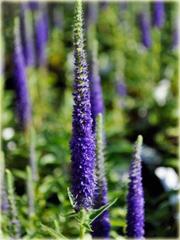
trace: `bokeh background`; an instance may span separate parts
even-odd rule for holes
[[[178,75],[177,32],[177,2],[164,2],[165,11],[163,27],[153,26],[153,2],[125,2],[100,2],[84,4],[85,32],[87,39],[92,26],[96,29],[96,35],[99,45],[99,71],[102,84],[105,109],[105,122],[106,146],[105,150],[106,164],[106,172],[109,190],[109,199],[112,200],[117,197],[118,201],[110,209],[110,213],[112,229],[111,237],[125,236],[126,220],[126,200],[129,164],[132,156],[133,144],[138,134],[143,134],[144,144],[142,153],[143,165],[143,180],[145,195],[145,237],[177,237],[178,203],[179,199],[178,192],[179,185],[177,153],[177,83]],[[2,136],[6,167],[12,170],[15,180],[19,216],[24,236],[29,232],[30,237],[48,237],[49,235],[41,229],[40,222],[53,227],[52,220],[57,218],[63,235],[70,237],[77,237],[78,230],[74,219],[65,217],[71,209],[66,188],[70,187],[70,154],[69,143],[71,136],[73,65],[73,50],[72,39],[74,2],[62,2],[58,3],[44,2],[41,10],[36,6],[31,6],[28,10],[31,14],[31,24],[34,32],[35,17],[38,11],[44,11],[47,27],[48,38],[45,49],[45,62],[38,67],[38,62],[27,67],[29,89],[31,98],[33,113],[33,121],[36,131],[34,138],[35,152],[38,163],[39,179],[36,189],[36,217],[31,221],[27,217],[26,173],[25,169],[28,163],[28,150],[26,144],[25,134],[21,129],[16,117],[13,69],[13,30],[14,18],[21,14],[21,3],[2,2],[2,15],[4,50],[4,73],[5,87],[3,99],[3,129]],[[143,33],[138,19],[141,13],[145,14],[149,28],[149,33]],[[149,34],[150,41],[149,46],[145,46],[142,40],[142,34]],[[4,217],[3,230],[8,232],[8,217]],[[36,53],[36,35],[34,34],[33,39]],[[37,95],[37,87],[40,91],[41,95]]]

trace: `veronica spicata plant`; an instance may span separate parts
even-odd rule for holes
[[[30,124],[31,120],[31,107],[29,94],[28,90],[27,81],[26,68],[23,55],[21,42],[20,35],[20,31],[19,18],[15,19],[14,34],[14,52],[13,56],[14,68],[14,78],[15,86],[16,100],[16,104],[17,114],[19,122],[20,125],[23,130],[27,130]]]
[[[96,118],[96,164],[95,168],[96,182],[96,186],[94,194],[94,204],[93,208],[98,209],[108,203],[107,192],[107,183],[105,174],[104,163],[104,140],[103,121],[103,117],[101,113],[99,113]],[[110,223],[108,210],[106,210],[98,217],[93,221],[92,226],[92,236],[97,238],[107,238],[109,237],[110,229]]]
[[[29,10],[29,5],[26,3],[22,3],[20,6],[20,25],[22,44],[22,48],[25,62],[28,67],[33,67],[35,63],[35,53],[33,33],[32,20],[32,13],[30,9]]]
[[[159,28],[163,27],[165,21],[165,17],[164,2],[162,1],[155,1],[153,4],[153,13],[152,20],[153,26],[155,26]]]
[[[141,37],[141,41],[145,48],[150,48],[152,43],[151,41],[151,37],[150,24],[148,16],[146,13],[140,13],[138,16],[138,20],[140,33]]]
[[[142,180],[142,175],[141,171],[142,167],[141,162],[141,152],[142,142],[143,140],[141,135],[139,135],[136,143],[135,146],[134,154],[132,159],[129,171],[129,184],[127,200],[127,236],[130,238],[143,238],[144,234],[144,198]]]
[[[71,147],[71,159],[72,163],[71,168],[72,187],[71,189],[73,197],[74,203],[74,207],[78,212],[82,209],[89,209],[92,207],[94,191],[95,184],[94,179],[95,152],[95,142],[92,130],[91,104],[90,101],[90,89],[88,75],[88,71],[84,46],[83,24],[82,11],[82,5],[81,1],[77,1],[76,4],[74,24],[73,40],[74,52],[74,85],[73,92],[74,104],[73,109],[72,132],[72,137],[70,145]]]
[[[47,41],[48,36],[47,35],[47,24],[45,16],[45,14],[44,10],[45,10],[44,6],[41,6],[36,13],[35,30],[35,39],[36,51],[37,65],[38,67],[42,67],[46,65],[47,59],[47,55],[46,51]]]
[[[98,44],[96,40],[94,39],[93,39],[91,44],[91,49],[90,54],[91,52],[91,57],[90,62],[91,60],[89,77],[90,81],[91,97],[91,109],[93,121],[93,131],[95,131],[95,128],[96,118],[99,113],[104,113],[104,104],[102,90],[101,84],[101,80],[99,75],[98,60],[97,56],[98,48]]]

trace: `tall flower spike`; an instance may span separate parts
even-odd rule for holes
[[[95,131],[96,116],[100,113],[104,113],[104,106],[102,90],[100,77],[99,75],[98,62],[97,55],[98,49],[98,45],[97,41],[93,39],[92,41],[91,54],[91,60],[89,77],[90,81],[91,95],[91,109],[93,121],[93,131]]]
[[[76,6],[74,24],[73,40],[74,50],[74,88],[73,92],[74,102],[73,110],[72,135],[71,144],[72,176],[72,186],[71,190],[73,195],[75,205],[75,209],[78,211],[83,208],[88,209],[92,207],[92,203],[95,185],[94,180],[95,151],[95,143],[92,131],[91,105],[90,102],[90,93],[87,64],[84,48],[83,24],[82,15],[82,5],[81,1],[77,1]]]
[[[20,7],[20,26],[22,43],[22,47],[24,58],[24,60],[27,66],[34,66],[35,62],[35,53],[33,37],[32,18],[32,12],[30,11],[27,3],[22,3]]]
[[[117,94],[118,92],[119,96],[124,97],[127,95],[127,87],[124,81],[123,80],[119,80],[117,83]]]
[[[64,13],[62,8],[58,8],[58,4],[54,6],[53,9],[53,26],[59,30],[62,30],[64,26]]]
[[[28,4],[30,9],[34,11],[38,10],[39,6],[39,1],[38,0],[36,1],[29,1]]]
[[[6,184],[4,180],[5,180],[5,166],[4,155],[1,149],[0,154],[0,170],[1,168],[0,177],[0,216],[1,216],[2,212],[7,212],[9,208],[9,205],[7,195],[6,188]],[[0,218],[1,220],[1,217]]]
[[[129,172],[129,179],[130,179],[128,192],[127,201],[127,236],[130,238],[139,238],[139,239],[143,238],[144,234],[144,200],[141,171],[142,166],[141,163],[141,155],[140,157],[141,152],[141,148],[143,139],[141,135],[139,135],[135,146],[135,149]]]
[[[100,1],[99,4],[100,10],[106,10],[108,8],[109,2],[107,1]]]
[[[96,172],[95,171],[96,179],[96,186],[94,196],[94,208],[97,209],[107,204],[108,203],[107,194],[107,183],[105,175],[104,162],[104,142],[103,121],[103,117],[101,113],[99,113],[96,118],[96,168],[95,166]],[[92,236],[96,238],[107,238],[109,237],[110,227],[109,214],[107,210],[106,210],[97,218],[95,220],[92,224],[92,228],[93,232],[92,231]]]
[[[153,26],[155,26],[159,28],[163,27],[165,20],[164,2],[162,1],[155,1],[153,4],[153,13],[152,20]]]
[[[178,27],[179,23],[177,19],[176,22],[175,21],[172,35],[172,48],[174,49],[178,49],[179,45],[179,25]]]
[[[144,46],[144,47],[149,48],[151,47],[151,39],[150,24],[147,14],[143,13],[140,13],[138,17],[138,21],[140,30],[141,37],[141,41]]]
[[[44,7],[41,6],[38,10],[36,17],[35,28],[35,41],[36,49],[37,65],[40,66],[45,66],[47,61],[46,47],[47,43],[47,25],[46,27],[47,22],[45,20],[45,16]]]
[[[31,121],[31,108],[29,94],[28,90],[27,81],[26,70],[23,56],[22,51],[20,36],[19,19],[15,19],[14,34],[14,54],[13,58],[14,66],[14,73],[16,96],[16,106],[19,123],[22,129],[25,130],[27,129]]]
[[[96,24],[98,16],[98,3],[96,2],[87,2],[86,13],[86,20],[85,18],[87,26],[88,28],[92,23],[93,25]]]

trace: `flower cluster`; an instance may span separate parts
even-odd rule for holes
[[[153,3],[153,25],[159,28],[163,27],[165,20],[164,4],[163,1],[157,1]]]
[[[47,59],[46,49],[48,37],[48,26],[46,13],[46,9],[44,5],[41,5],[38,10],[37,12],[35,26],[35,45],[36,49],[37,65],[40,66],[44,66],[46,65]]]
[[[32,20],[32,14],[27,3],[23,3],[21,4],[20,19],[20,25],[22,44],[22,48],[25,62],[27,66],[34,66],[35,62],[35,51],[34,46],[33,35]]]
[[[151,47],[151,39],[150,24],[147,14],[143,13],[140,13],[138,17],[139,26],[140,30],[141,37],[141,41],[144,46],[144,47],[149,48]]]
[[[75,208],[78,212],[81,208],[88,209],[92,207],[92,203],[95,185],[94,178],[95,152],[95,144],[92,129],[91,105],[90,100],[90,89],[88,75],[88,71],[84,47],[83,25],[82,16],[82,5],[80,1],[78,1],[76,7],[74,26],[73,42],[74,46],[74,66],[75,64],[74,73],[74,87],[73,94],[74,98],[73,115],[73,124],[71,144],[72,176],[72,192],[75,204]]]
[[[144,234],[144,199],[142,182],[141,169],[142,168],[141,163],[141,157],[140,155],[141,153],[142,137],[143,136],[139,135],[135,146],[135,150],[132,161],[130,166],[129,175],[130,180],[129,185],[127,200],[128,209],[127,216],[127,236],[130,238],[143,238]]]
[[[26,68],[22,51],[22,49],[20,37],[20,32],[19,19],[16,19],[15,27],[14,32],[14,53],[13,57],[14,65],[14,77],[16,97],[16,106],[18,119],[22,129],[27,129],[29,124],[31,121],[31,107],[29,94],[28,90],[27,81]]]
[[[101,113],[99,113],[96,118],[96,165],[95,169],[96,181],[96,186],[94,194],[94,208],[97,209],[107,204],[108,203],[107,194],[107,183],[105,174],[104,163],[104,142],[103,121],[103,117]],[[95,237],[99,237],[103,238],[104,237],[108,238],[109,237],[110,229],[110,225],[109,214],[107,210],[106,209],[92,224],[92,231],[93,229],[92,236]]]
[[[91,99],[91,109],[93,121],[93,131],[95,131],[95,128],[96,118],[99,113],[104,113],[104,104],[102,90],[101,84],[101,80],[99,74],[98,62],[97,55],[98,50],[97,45],[97,41],[95,40],[93,40],[92,47],[90,53],[91,53],[91,57],[90,62],[91,60],[90,67],[89,77],[90,81]]]

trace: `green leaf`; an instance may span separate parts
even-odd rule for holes
[[[96,210],[93,210],[93,211],[90,216],[90,224],[97,218],[105,211],[110,208],[114,203],[115,205],[115,203],[118,199],[117,197],[116,199],[109,203]]]
[[[84,223],[83,225],[87,230],[92,232],[93,231],[90,224],[88,223]]]
[[[74,211],[72,212],[70,212],[65,215],[65,217],[73,217],[78,215],[80,213],[78,213]]]
[[[55,230],[59,235],[60,231],[59,224],[57,220],[56,219],[53,221],[54,223]]]
[[[26,173],[25,172],[21,170],[15,169],[13,172],[14,176],[24,180],[26,180]]]
[[[69,188],[67,188],[68,198],[69,196],[70,203],[73,208],[75,207],[72,194]]]
[[[41,225],[45,232],[49,233],[49,235],[58,240],[61,239],[66,239],[67,240],[67,238],[63,235],[60,233],[58,233],[53,229],[43,224],[41,224]]]

